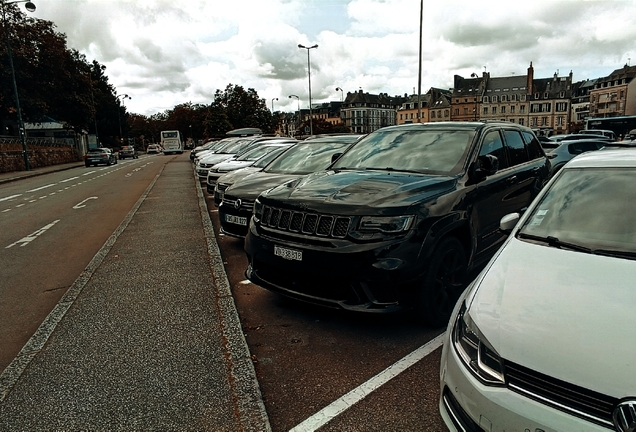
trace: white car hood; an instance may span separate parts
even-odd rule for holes
[[[636,261],[592,255],[533,244],[512,238],[505,245],[473,292],[468,311],[477,326],[502,358],[576,385],[619,398],[636,395],[636,321]]]

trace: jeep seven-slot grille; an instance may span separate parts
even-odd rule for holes
[[[262,225],[273,229],[323,237],[343,238],[347,235],[351,219],[350,217],[315,214],[299,211],[295,211],[280,209],[268,206],[264,206],[261,221]]]
[[[558,409],[608,428],[613,428],[612,417],[612,411],[618,399],[586,389],[557,379],[513,363],[506,361],[505,366],[506,381],[510,389],[538,401],[552,406]]]

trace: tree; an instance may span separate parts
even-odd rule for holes
[[[224,91],[217,90],[215,94],[215,99],[212,105],[224,110],[228,121],[232,129],[252,127],[262,129],[266,134],[275,132],[276,120],[267,107],[264,99],[259,98],[257,92],[251,88],[246,91],[243,87],[236,85],[229,84]]]

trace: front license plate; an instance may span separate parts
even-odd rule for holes
[[[302,261],[302,251],[295,250],[282,247],[274,245],[274,254],[284,259],[291,260]]]
[[[247,225],[247,219],[246,217],[242,217],[231,215],[225,215],[225,221],[229,223],[245,226]]]

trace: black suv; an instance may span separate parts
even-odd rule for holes
[[[265,288],[298,299],[322,305],[360,311],[387,312],[414,308],[417,318],[435,326],[444,325],[467,281],[466,274],[484,264],[495,252],[506,236],[498,230],[501,217],[511,212],[522,212],[542,188],[549,176],[549,163],[532,129],[515,124],[499,122],[444,122],[386,127],[368,135],[352,146],[326,170],[298,178],[262,193],[256,201],[245,244],[249,264],[246,274],[249,280]]]

